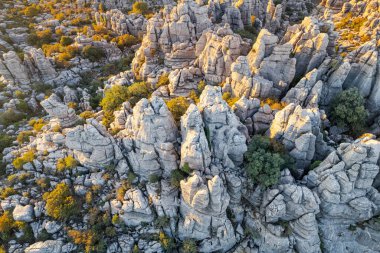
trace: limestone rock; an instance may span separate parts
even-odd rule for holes
[[[321,122],[319,108],[303,109],[300,105],[290,104],[276,114],[274,119],[268,132],[270,138],[274,138],[281,142],[289,153],[296,161],[296,168],[299,174],[302,175],[304,169],[308,167],[316,154],[316,149],[323,152],[327,150],[323,146],[323,137],[320,130]]]
[[[9,78],[15,82],[25,85],[26,84],[30,84],[30,80],[28,75],[27,70],[16,53],[13,51],[9,51],[8,53],[4,53],[3,56],[3,60],[0,59],[0,74],[4,76]]]
[[[186,113],[181,117],[181,132],[183,141],[181,145],[181,166],[187,163],[191,169],[196,170],[205,171],[211,163],[211,153],[209,148],[209,144],[205,134],[203,121],[202,116],[199,111],[197,107],[193,104],[191,104],[188,109]]]
[[[103,24],[106,28],[111,30],[119,34],[119,35],[130,34],[138,38],[142,36],[146,28],[147,21],[142,14],[135,14],[127,15],[117,9],[112,9],[104,13],[96,12],[95,15],[95,19],[97,24]]]
[[[137,226],[143,222],[152,222],[154,218],[153,213],[149,205],[148,200],[144,195],[139,189],[129,189],[125,194],[123,201],[113,200],[111,202],[111,210],[112,214],[119,214],[120,218],[124,221],[127,226]]]
[[[57,95],[53,93],[50,97],[46,99],[41,102],[41,105],[49,115],[50,116],[58,119],[62,128],[70,127],[74,125],[79,121],[79,117],[75,114],[75,110],[62,103],[60,99]]]
[[[25,59],[26,65],[27,65],[29,70],[32,75],[34,80],[41,80],[44,82],[49,83],[58,76],[58,74],[54,68],[52,64],[45,56],[42,50],[43,49],[38,49],[30,47],[26,49]]]
[[[233,227],[226,215],[226,211],[230,198],[226,190],[220,177],[216,176],[206,182],[196,174],[186,180],[181,181],[181,198],[180,211],[181,217],[178,228],[178,234],[181,239],[189,238],[193,238],[197,240],[202,240],[199,250],[201,252],[207,252],[218,251],[227,252],[236,242]],[[218,232],[215,234],[211,234],[211,230]]]
[[[63,242],[58,240],[46,240],[48,241],[43,241],[37,242],[31,245],[25,249],[25,253],[61,253],[62,251]]]
[[[243,155],[247,148],[246,144],[247,136],[247,128],[241,123],[236,115],[232,111],[228,104],[223,100],[220,87],[206,86],[200,97],[200,101],[198,107],[203,117],[203,121],[205,125],[208,137],[210,141],[213,163],[221,165],[225,167],[234,168],[243,162]]]
[[[298,82],[296,86],[290,89],[282,100],[282,102],[288,104],[292,103],[300,105],[309,108],[318,107],[321,96],[323,86],[323,82],[321,80],[317,81],[318,76],[318,72],[315,68],[314,70],[310,72],[303,78]]]
[[[205,31],[199,39],[196,45],[196,55],[198,58],[195,64],[201,69],[205,76],[206,81],[211,84],[217,84],[222,82],[224,78],[230,75],[232,63],[244,52],[248,45],[244,42],[239,35],[234,34],[227,23],[224,27],[217,27],[212,31]]]
[[[13,211],[13,219],[16,221],[20,221],[29,222],[33,221],[34,217],[34,210],[32,206],[30,205],[23,206],[19,205],[16,205],[15,209]]]
[[[65,130],[66,137],[65,144],[68,148],[73,150],[75,157],[82,165],[91,167],[106,166],[112,164],[116,165],[116,169],[119,166],[128,166],[123,162],[124,158],[120,149],[116,143],[115,139],[111,136],[101,124],[94,119],[88,119],[87,124],[78,126],[74,128]]]
[[[178,166],[177,161],[178,155],[176,149],[178,132],[174,119],[162,98],[153,97],[149,100],[143,99],[138,102],[133,109],[133,115],[128,115],[124,131],[119,133],[122,139],[126,154],[134,172],[147,180],[151,174],[162,175],[167,178],[173,169],[174,171]]]

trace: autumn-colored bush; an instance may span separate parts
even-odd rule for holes
[[[288,105],[284,102],[279,101],[278,99],[271,98],[267,98],[263,100],[261,100],[260,105],[261,107],[265,105],[265,104],[269,105],[272,110],[281,110]]]
[[[111,40],[116,43],[120,49],[128,48],[139,43],[141,41],[132,35],[128,34],[124,34],[124,35],[119,36]]]
[[[173,116],[173,117],[176,122],[180,122],[181,116],[184,115],[190,104],[186,98],[181,96],[168,100],[166,103]]]
[[[227,103],[231,108],[239,99],[238,97],[231,97],[231,93],[229,92],[225,92],[222,97]]]
[[[66,220],[72,217],[78,213],[78,204],[68,185],[64,183],[59,183],[61,184],[57,184],[54,190],[50,192],[44,193],[43,198],[46,202],[46,210],[47,214],[55,219],[60,220]]]
[[[24,164],[31,162],[35,159],[35,154],[34,150],[30,150],[26,152],[25,152],[22,156],[15,158],[12,163],[13,165],[16,169],[20,169],[22,168]]]
[[[59,158],[56,165],[57,170],[61,172],[66,170],[70,170],[75,168],[78,164],[74,157],[70,155],[64,158]]]

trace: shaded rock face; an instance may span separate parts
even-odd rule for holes
[[[174,119],[162,98],[153,97],[149,100],[143,98],[133,109],[133,114],[127,116],[125,128],[120,134],[125,152],[134,172],[143,178],[148,179],[151,174],[162,175],[167,178],[173,170],[177,169],[178,165],[177,143],[178,131]]]
[[[360,230],[356,233],[347,233],[348,226],[369,219],[379,214],[380,196],[378,189],[374,188],[372,185],[379,172],[378,162],[380,151],[380,142],[369,137],[365,137],[350,144],[346,143],[341,144],[339,148],[328,156],[317,168],[310,172],[305,178],[308,187],[320,196],[321,203],[320,222],[319,226],[322,233],[322,237],[325,247],[328,252],[343,252],[347,249],[358,249],[370,252],[374,252],[378,250],[378,245],[371,243],[362,243],[360,236],[364,233]],[[336,240],[336,233],[342,233],[341,239]],[[371,234],[371,227],[367,233]]]
[[[112,137],[100,123],[93,119],[89,119],[85,125],[65,130],[66,137],[65,144],[69,149],[73,150],[76,159],[82,164],[89,167],[107,166],[113,163],[116,167],[123,166],[127,166],[123,158],[121,151],[113,137]]]
[[[303,109],[300,105],[290,104],[276,114],[274,119],[268,132],[269,138],[274,138],[282,143],[291,156],[295,159],[297,174],[301,176],[304,170],[309,166],[311,161],[316,156],[316,148],[319,151],[325,152],[324,144],[322,134],[320,130],[321,122],[319,110],[317,108],[307,109]]]
[[[135,14],[127,15],[117,9],[113,9],[103,13],[95,12],[95,19],[97,24],[103,24],[106,28],[111,30],[115,32],[120,35],[128,34],[132,35],[136,37],[142,37],[146,29],[147,21],[142,14]]]
[[[41,105],[49,115],[50,117],[58,119],[60,126],[64,128],[73,126],[79,121],[79,117],[76,114],[74,109],[70,108],[61,101],[59,97],[55,94],[53,93],[50,97],[46,99],[41,102]]]
[[[200,101],[198,105],[199,110],[202,114],[203,120],[207,134],[206,135],[210,142],[213,163],[217,166],[221,166],[229,168],[234,168],[237,166],[242,164],[243,160],[243,155],[247,148],[246,144],[247,136],[246,137],[247,130],[245,126],[240,122],[238,117],[233,112],[226,102],[223,100],[220,87],[206,86],[200,97]]]
[[[321,80],[317,81],[318,77],[318,71],[319,70],[315,69],[310,72],[296,84],[296,86],[290,89],[282,100],[284,103],[288,104],[292,103],[300,105],[307,108],[317,108],[321,99],[321,95],[323,87],[323,83]]]
[[[178,234],[181,239],[191,238],[202,241],[200,248],[200,252],[210,252],[219,250],[224,252],[229,250],[236,242],[233,226],[226,214],[226,209],[229,203],[230,198],[223,184],[222,180],[219,176],[215,176],[206,182],[196,174],[181,182],[181,197],[180,212],[181,216],[178,227]],[[216,234],[211,234],[211,230],[216,231]]]

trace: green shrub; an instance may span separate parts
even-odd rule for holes
[[[195,241],[196,240],[190,239],[186,239],[188,240],[184,240],[182,244],[182,252],[185,253],[196,253],[198,252],[197,245]]]
[[[180,181],[186,178],[187,174],[184,171],[177,169],[171,172],[170,182],[173,187],[179,188],[180,186]]]
[[[29,17],[34,17],[38,15],[40,11],[40,8],[34,4],[30,6],[25,8],[23,12],[25,13],[23,14]]]
[[[251,39],[251,40],[255,41],[257,37],[258,32],[256,30],[253,26],[245,26],[244,29],[238,30],[235,32],[238,34],[243,38]]]
[[[149,13],[149,9],[147,3],[143,2],[135,2],[132,6],[132,10],[129,12],[132,14],[140,14],[145,15]]]
[[[163,227],[167,227],[169,225],[170,219],[169,217],[165,216],[159,216],[161,217],[157,217],[154,222],[155,227],[159,228]]]
[[[7,188],[2,188],[1,191],[0,198],[3,199],[4,199],[10,196],[17,194],[17,192],[14,188],[10,187],[5,187]]]
[[[65,220],[69,219],[78,213],[78,204],[75,198],[72,194],[70,189],[65,183],[57,184],[54,190],[50,192],[44,193],[43,198],[46,202],[46,210],[47,214],[55,219],[60,220]]]
[[[17,142],[20,144],[22,144],[29,141],[29,139],[31,136],[35,136],[34,132],[32,131],[23,131],[19,133],[17,137]]]
[[[351,88],[340,93],[332,103],[331,118],[334,123],[341,127],[348,127],[353,132],[358,133],[363,130],[368,113],[364,106],[365,100],[360,94],[358,88]]]
[[[158,182],[162,179],[161,178],[160,176],[156,174],[153,174],[149,176],[149,182],[153,184]]]
[[[71,45],[74,41],[71,37],[66,36],[62,36],[60,40],[60,44],[63,46],[67,46]]]
[[[248,175],[254,182],[259,184],[265,187],[271,186],[277,183],[280,176],[280,172],[284,164],[285,166],[285,161],[281,154],[275,151],[270,139],[267,137],[256,135],[252,139],[249,145],[248,150],[245,155],[245,169]]]
[[[28,122],[29,125],[37,132],[41,131],[42,127],[46,125],[46,121],[45,123],[44,119],[40,118],[41,119],[33,119]]]
[[[43,177],[45,178],[40,178],[36,180],[36,184],[42,189],[48,189],[50,186],[50,179],[47,177]]]
[[[169,75],[170,74],[167,73],[163,74],[160,76],[156,85],[156,89],[160,88],[158,87],[169,85]]]
[[[123,102],[128,101],[130,102],[131,106],[134,106],[139,100],[143,98],[147,98],[150,94],[152,92],[150,87],[147,83],[143,82],[138,82],[140,83],[135,83],[128,87],[116,85],[107,90],[104,97],[100,103],[100,106],[103,108],[104,114],[103,124],[107,126],[114,120],[113,112],[119,109]]]
[[[93,62],[99,61],[105,57],[106,55],[106,54],[103,48],[93,46],[89,45],[83,48],[82,53],[83,57],[88,59]]]
[[[29,44],[33,45],[37,47],[41,47],[45,44],[49,44],[53,42],[53,40],[52,33],[50,29],[47,29],[45,30],[33,32],[28,36],[27,40],[28,44]]]
[[[173,116],[173,117],[176,122],[180,122],[181,116],[185,114],[186,111],[190,105],[189,101],[184,97],[181,96],[168,100],[166,103]]]
[[[174,239],[166,235],[164,232],[160,231],[159,236],[159,240],[161,245],[165,252],[172,252],[174,251],[176,247]]]
[[[0,135],[0,155],[1,155],[5,148],[9,147],[10,146],[11,146],[14,140],[14,138],[6,134],[2,133]]]
[[[16,112],[12,109],[7,109],[9,110],[0,113],[0,124],[6,126],[6,127],[22,120],[27,116],[24,113]]]

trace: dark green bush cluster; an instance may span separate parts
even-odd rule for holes
[[[180,181],[186,178],[191,173],[191,169],[187,163],[180,169],[172,170],[170,180],[172,186],[178,188],[180,187]]]
[[[82,53],[83,57],[88,59],[93,62],[99,61],[105,57],[106,55],[105,51],[102,48],[89,45],[83,48]]]
[[[350,88],[340,93],[332,103],[331,118],[334,123],[341,127],[348,127],[352,131],[358,133],[364,128],[366,120],[368,113],[364,106],[365,101],[363,97],[357,88]]]
[[[249,177],[256,183],[265,187],[271,186],[277,183],[279,179],[281,170],[286,163],[285,156],[282,152],[281,145],[272,141],[268,137],[257,135],[252,138],[252,139],[249,145],[248,150],[245,155],[245,169]]]

